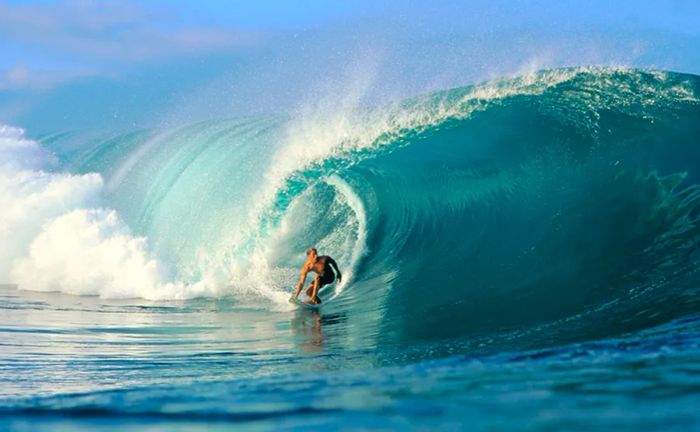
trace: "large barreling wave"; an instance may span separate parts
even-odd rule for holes
[[[343,283],[323,293],[327,311],[340,314],[373,337],[396,341],[468,335],[481,338],[546,330],[551,338],[589,338],[648,326],[697,310],[700,179],[700,78],[691,75],[624,69],[566,69],[439,92],[380,109],[322,110],[322,114],[206,122],[168,130],[63,132],[27,139],[18,129],[4,128],[1,133],[2,164],[0,229],[10,245],[0,257],[0,278],[26,289],[53,290],[110,297],[181,298],[204,295],[231,295],[239,302],[283,309],[309,245],[335,257],[346,274]]]

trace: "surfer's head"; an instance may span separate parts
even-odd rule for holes
[[[306,254],[306,256],[310,258],[311,259],[315,259],[317,256],[317,252],[316,248],[310,247],[312,248],[307,249]]]

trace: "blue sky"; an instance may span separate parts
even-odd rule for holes
[[[81,122],[100,124],[124,122],[129,125],[163,122],[178,117],[185,121],[212,116],[219,117],[294,110],[300,101],[318,94],[342,95],[360,91],[371,104],[419,93],[542,68],[583,65],[624,65],[700,73],[700,0],[545,1],[541,0],[405,1],[190,1],[107,1],[67,0],[63,1],[0,1],[0,122],[47,128],[74,127]]]

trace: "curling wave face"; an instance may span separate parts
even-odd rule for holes
[[[508,338],[508,343],[592,338],[647,327],[698,310],[698,217],[700,169],[700,78],[687,75],[619,69],[575,69],[554,71],[436,93],[380,109],[203,123],[165,132],[61,133],[37,138],[49,155],[14,130],[4,130],[3,153],[14,142],[24,142],[40,155],[34,166],[3,166],[3,197],[15,210],[1,216],[6,232],[13,232],[19,218],[41,213],[30,232],[15,235],[17,247],[4,254],[0,276],[27,289],[57,289],[76,293],[167,298],[230,294],[270,308],[283,308],[308,245],[334,257],[347,272],[344,283],[327,291],[327,311],[346,314],[353,329],[386,342],[458,336]],[[128,268],[128,280],[95,276],[86,291],[78,276],[57,278],[54,272],[66,265],[53,263],[46,245],[76,251],[71,262],[86,248],[122,259],[105,267]],[[51,187],[65,188],[65,197],[81,197],[74,203],[51,201]],[[89,246],[74,246],[84,232],[94,233]],[[40,213],[26,203],[30,196],[39,197]],[[44,282],[21,275],[43,274]],[[547,333],[532,339],[532,332]]]

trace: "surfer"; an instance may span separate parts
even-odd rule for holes
[[[336,272],[338,282],[342,282],[342,275],[335,261],[330,256],[318,256],[316,248],[309,248],[306,252],[307,260],[301,270],[301,276],[293,298],[298,298],[307,277],[309,270],[317,274],[314,279],[305,292],[310,297],[309,304],[321,304],[321,300],[318,297],[318,290],[325,285],[332,283],[336,278]]]

